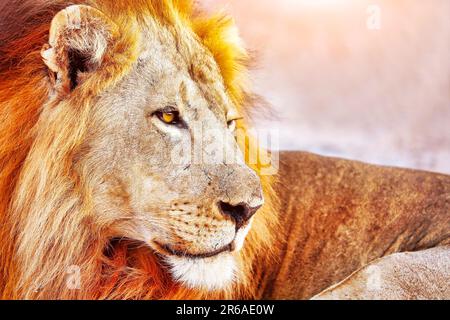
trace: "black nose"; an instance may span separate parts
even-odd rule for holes
[[[221,213],[232,218],[236,224],[236,230],[240,229],[257,211],[262,205],[255,207],[251,207],[245,203],[241,203],[237,205],[233,205],[221,201],[217,204]]]

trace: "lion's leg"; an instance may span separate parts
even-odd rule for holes
[[[450,299],[450,246],[446,246],[410,253],[398,253],[379,259],[360,269],[341,282],[318,294],[312,299],[335,299],[339,300],[344,299],[386,299],[390,300],[399,299]]]

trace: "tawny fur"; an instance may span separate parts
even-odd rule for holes
[[[281,200],[280,213],[280,224],[284,226],[285,245],[277,254],[279,262],[268,267],[262,296],[267,298],[290,299],[308,299],[356,272],[353,276],[338,286],[336,294],[332,290],[325,291],[323,298],[360,299],[391,299],[395,298],[412,299],[419,298],[425,299],[450,298],[450,249],[450,176],[441,174],[405,169],[376,166],[353,161],[324,157],[302,152],[286,152],[280,154],[280,176],[275,188]],[[362,291],[369,279],[356,270],[366,270],[379,265],[386,277],[382,276],[380,286],[388,289],[375,292],[370,290]],[[394,255],[399,252],[415,252]],[[440,249],[426,251],[436,247]]]
[[[272,178],[261,176],[266,203],[255,217],[249,234],[242,250],[237,256],[239,281],[232,286],[215,292],[185,288],[176,283],[155,251],[139,242],[113,238],[117,234],[109,215],[98,215],[100,208],[95,204],[92,187],[97,177],[89,175],[92,167],[80,161],[86,152],[84,142],[88,139],[95,140],[88,129],[95,113],[92,108],[98,95],[115,87],[131,73],[139,57],[139,33],[136,28],[144,21],[155,20],[162,37],[170,28],[178,41],[195,34],[198,40],[190,43],[202,53],[202,58],[215,60],[211,65],[195,65],[189,70],[200,88],[217,80],[217,73],[213,69],[216,64],[226,90],[223,101],[229,100],[244,114],[250,110],[246,79],[247,55],[234,35],[232,21],[221,16],[207,17],[193,7],[191,1],[134,0],[130,1],[77,1],[97,8],[118,27],[110,30],[108,51],[98,50],[103,55],[100,70],[70,95],[70,84],[57,82],[53,69],[58,69],[58,62],[45,64],[41,57],[49,58],[48,37],[51,19],[69,4],[65,1],[40,1],[38,7],[34,1],[13,1],[0,5],[1,32],[0,37],[0,132],[0,275],[0,297],[4,299],[22,298],[125,299],[263,298],[309,298],[346,277],[375,259],[386,256],[390,262],[389,254],[404,251],[415,251],[448,244],[450,178],[443,175],[371,166],[348,161],[325,158],[303,153],[282,153],[279,182],[272,187]],[[75,290],[67,287],[67,272],[74,264],[82,270],[81,288]],[[448,263],[444,263],[439,281],[448,281]],[[118,183],[117,187],[118,201],[128,202]],[[263,166],[259,163],[251,166],[258,173]],[[439,254],[448,258],[448,250],[445,246]],[[240,146],[244,150],[252,147],[248,141]],[[277,197],[281,203],[278,209]]]

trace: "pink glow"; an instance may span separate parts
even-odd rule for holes
[[[286,149],[300,149],[382,164],[411,167],[450,173],[450,2],[445,0],[383,0],[377,1],[355,0],[222,0],[218,1],[202,0],[205,6],[212,9],[223,8],[234,16],[247,45],[258,52],[258,68],[252,74],[257,92],[263,95],[273,106],[280,121],[255,119],[255,126],[279,126],[281,133],[281,146]],[[367,9],[372,3],[379,6],[381,14],[381,30],[371,30],[367,27],[368,13]]]

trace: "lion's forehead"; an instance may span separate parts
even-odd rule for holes
[[[141,29],[141,51],[134,71],[142,82],[152,84],[160,82],[166,83],[165,88],[158,88],[168,95],[162,98],[171,99],[170,94],[180,96],[188,105],[191,99],[197,99],[202,101],[193,101],[209,107],[217,115],[236,111],[236,109],[227,93],[219,66],[209,50],[202,44],[198,40],[194,33],[185,31],[181,34],[160,26],[156,28],[145,24]]]

